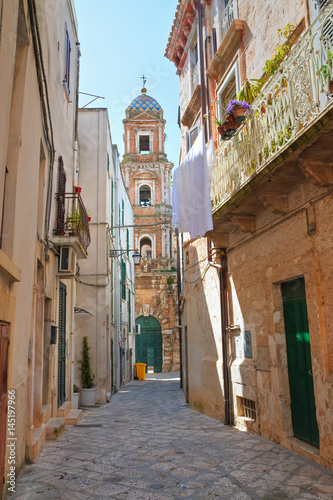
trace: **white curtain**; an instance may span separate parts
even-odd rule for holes
[[[192,239],[198,238],[204,236],[206,232],[213,229],[212,212],[210,193],[209,178],[205,140],[203,130],[201,130],[193,146],[183,161],[174,172],[172,192],[173,217],[172,222],[178,226],[180,232],[189,232]]]

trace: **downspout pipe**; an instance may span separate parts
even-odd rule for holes
[[[223,375],[224,403],[224,413],[225,411],[224,422],[225,425],[232,425],[231,408],[231,400],[230,377],[228,356],[227,335],[227,262],[226,249],[218,249],[221,253],[221,264],[217,264],[209,260],[210,251],[207,238],[208,264],[218,270],[219,276],[220,300],[221,333],[222,335],[222,353]]]
[[[204,58],[203,37],[202,10],[201,0],[197,0],[198,24],[199,53],[200,63],[200,81],[201,103],[201,124],[204,130],[205,136],[205,142],[207,142],[207,135],[206,124],[204,116],[206,112],[206,88],[205,81]]]
[[[180,301],[181,287],[181,283],[180,260],[180,252],[179,235],[179,231],[176,227],[177,249],[177,293],[178,315],[178,329],[179,335],[180,369],[180,388],[183,389],[183,365],[182,350],[183,352],[182,343],[182,322],[181,305]]]

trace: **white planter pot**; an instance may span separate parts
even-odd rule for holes
[[[91,406],[95,405],[95,400],[96,388],[86,389],[88,388],[82,388],[81,391],[80,404],[83,406]]]
[[[78,409],[79,399],[80,393],[78,392],[74,393],[73,392],[72,401],[72,409]]]

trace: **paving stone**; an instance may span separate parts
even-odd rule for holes
[[[333,472],[319,466],[259,437],[225,426],[219,421],[190,410],[184,401],[177,374],[148,374],[145,384],[135,380],[128,384],[112,398],[109,404],[84,410],[82,419],[78,425],[67,427],[65,433],[56,441],[48,441],[36,462],[25,466],[18,479],[16,493],[10,498],[24,500],[92,500],[96,499],[157,500],[187,499],[192,500],[212,499],[239,500],[333,500]]]

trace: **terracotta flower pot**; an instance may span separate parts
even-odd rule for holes
[[[329,90],[331,93],[332,95],[333,93],[333,81],[330,81],[329,84]]]
[[[245,111],[245,109],[241,106],[234,106],[233,109],[233,115],[235,120],[239,122],[244,121],[246,116]]]
[[[75,187],[75,193],[79,194],[80,193],[81,193],[82,188],[80,187]]]
[[[239,126],[236,122],[232,116],[229,116],[227,120],[220,126],[218,126],[218,131],[220,135],[223,140],[227,140],[233,136]]]

